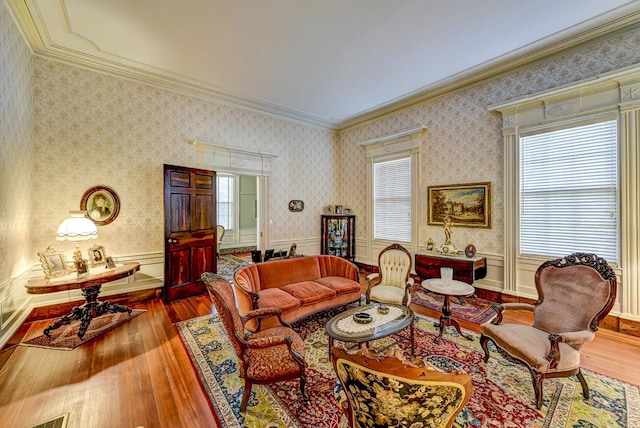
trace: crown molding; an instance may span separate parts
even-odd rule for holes
[[[501,75],[586,45],[640,26],[640,11],[632,4],[619,8],[613,18],[608,14],[608,21],[595,24],[591,21],[545,38],[527,46],[390,101],[345,119],[335,120],[318,116],[267,101],[230,93],[181,76],[158,70],[142,64],[125,64],[117,59],[88,54],[53,44],[42,23],[42,18],[37,13],[34,0],[5,0],[13,18],[34,55],[56,61],[68,63],[85,69],[167,89],[175,92],[270,115],[278,118],[336,131],[341,131],[373,120],[443,95]]]

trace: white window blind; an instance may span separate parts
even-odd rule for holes
[[[374,163],[373,167],[374,195],[374,239],[381,239],[405,242],[411,242],[411,226],[412,218],[411,209],[412,205],[411,196],[412,192],[411,185],[411,156],[406,158]]]
[[[236,181],[234,175],[229,175],[217,174],[217,224],[224,226],[225,230],[230,230],[234,229],[234,200],[235,190],[234,186]]]
[[[520,138],[520,254],[551,256],[563,256],[577,251],[594,253],[612,262],[617,262],[618,252],[617,197],[617,122],[613,120],[538,134]]]

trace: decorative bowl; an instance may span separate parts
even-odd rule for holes
[[[389,313],[390,310],[388,306],[384,305],[381,305],[377,307],[377,312],[381,314],[385,314]]]
[[[372,322],[373,320],[372,316],[370,314],[362,312],[358,312],[353,315],[353,320],[358,323],[365,324]]]

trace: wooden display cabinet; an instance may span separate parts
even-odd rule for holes
[[[321,215],[321,234],[322,238],[321,245],[321,254],[333,255],[345,258],[353,262],[355,259],[355,215]]]

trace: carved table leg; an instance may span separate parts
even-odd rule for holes
[[[439,334],[434,340],[435,343],[438,343],[444,332],[445,326],[452,326],[456,329],[460,336],[465,338],[468,340],[474,340],[472,336],[462,333],[460,326],[457,320],[451,317],[450,295],[444,295],[444,301],[442,311],[442,315],[440,318],[439,323],[434,323],[434,327],[439,327]]]
[[[51,330],[54,330],[75,320],[80,320],[81,324],[78,333],[78,338],[83,338],[89,326],[92,319],[107,313],[126,312],[130,315],[133,310],[121,304],[112,304],[108,301],[98,301],[98,296],[101,290],[101,285],[87,287],[82,289],[82,293],[86,300],[85,304],[73,308],[70,314],[62,317],[47,327],[44,331],[45,336],[49,336]]]

